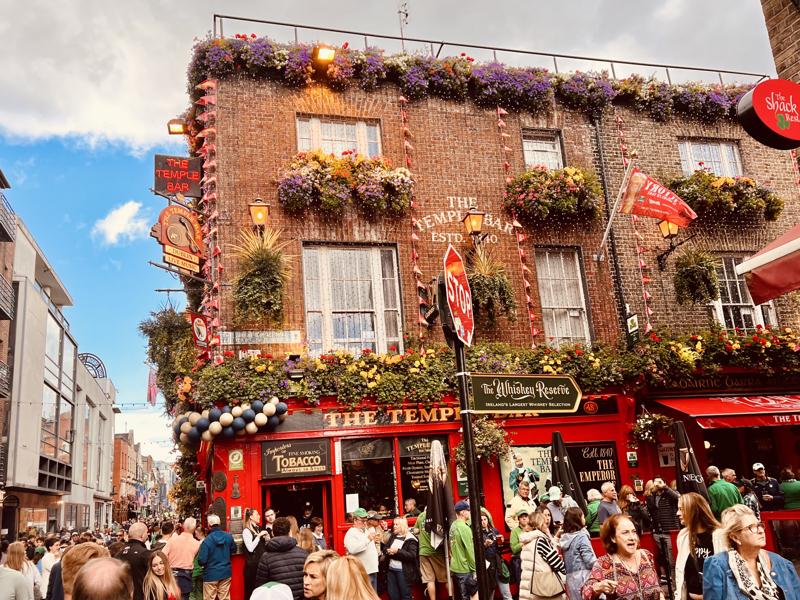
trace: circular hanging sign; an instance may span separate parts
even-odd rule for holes
[[[789,150],[800,147],[800,85],[791,81],[779,79],[770,79],[760,83],[741,98],[737,106],[738,119],[743,128],[755,139],[764,145],[781,150]]]

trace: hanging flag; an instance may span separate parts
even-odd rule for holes
[[[778,238],[747,260],[736,266],[736,272],[740,275],[745,274],[747,286],[753,301],[757,305],[768,301],[794,290],[800,289],[800,225],[797,225]]]
[[[155,406],[157,397],[159,390],[156,377],[157,375],[155,370],[151,367],[149,371],[148,379],[147,394],[147,401],[150,405]]]
[[[696,213],[678,196],[668,188],[633,166],[627,182],[620,206],[619,211],[624,214],[634,214],[668,221],[680,227],[686,227],[697,217]]]

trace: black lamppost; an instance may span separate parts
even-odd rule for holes
[[[669,221],[663,220],[658,223],[659,229],[663,238],[669,241],[669,247],[664,251],[657,255],[656,259],[660,271],[666,270],[666,262],[669,255],[679,247],[693,238],[697,234],[693,234],[680,242],[676,244],[674,240],[677,236],[679,232],[679,226]]]

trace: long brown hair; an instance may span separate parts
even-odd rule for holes
[[[624,485],[619,489],[618,495],[617,504],[621,512],[625,513],[626,510],[630,503],[629,499],[628,501],[629,496],[634,494],[634,491],[632,487],[628,485]]]
[[[316,547],[313,535],[310,528],[306,527],[300,529],[298,534],[297,541],[297,546],[305,550],[310,553],[315,551]]]
[[[143,590],[145,600],[163,600],[165,590],[168,595],[172,594],[177,598],[181,596],[181,592],[173,575],[168,558],[162,551],[153,551],[149,557],[147,574],[144,579]],[[153,561],[156,557],[160,558],[164,566],[164,575],[160,578],[153,572],[152,565]]]
[[[695,549],[698,533],[711,532],[721,527],[720,523],[715,519],[708,502],[702,495],[694,492],[688,492],[681,495],[679,499],[679,507],[681,511],[686,529],[689,533],[690,545],[692,553]]]
[[[27,559],[24,542],[12,542],[8,547],[6,562],[7,567],[16,571],[23,572],[27,563]]]
[[[353,555],[347,555],[334,560],[328,567],[326,579],[327,588],[326,600],[380,600],[372,586],[362,563]]]

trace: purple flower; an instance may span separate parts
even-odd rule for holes
[[[570,76],[559,78],[556,89],[556,95],[567,107],[588,112],[595,116],[601,114],[606,107],[610,105],[617,93],[608,77],[607,73],[584,73],[578,71]]]
[[[361,88],[367,91],[371,91],[375,89],[385,80],[387,75],[382,53],[380,50],[373,48],[367,48],[359,60],[355,61],[355,76],[358,80]]]
[[[242,62],[252,76],[267,74],[270,69],[274,68],[275,48],[272,42],[267,38],[259,38],[246,45],[242,52]]]
[[[288,86],[301,87],[308,85],[312,82],[313,69],[311,49],[305,46],[296,46],[290,49],[288,59],[284,71],[284,80]]]
[[[429,83],[427,77],[426,69],[419,64],[408,69],[405,73],[400,76],[400,87],[405,97],[410,101],[418,100],[427,96]]]

